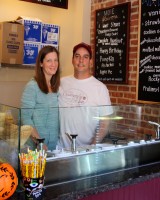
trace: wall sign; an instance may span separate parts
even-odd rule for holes
[[[95,77],[99,80],[105,83],[118,83],[122,84],[127,83],[128,79],[128,58],[129,36],[129,32],[130,10],[130,2],[128,2],[111,7],[102,9],[96,11],[96,18],[95,41]]]
[[[21,1],[25,1],[29,2],[34,3],[45,5],[56,7],[63,8],[67,9],[68,7],[68,0],[19,0]]]
[[[145,101],[160,102],[160,1],[158,0],[154,1],[150,0],[141,0],[140,3],[141,12],[140,13],[141,18],[140,22],[141,26],[140,35],[140,50],[139,55],[138,86],[138,100]]]

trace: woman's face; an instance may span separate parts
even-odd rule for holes
[[[45,76],[53,76],[56,72],[58,68],[59,63],[58,62],[58,57],[56,52],[51,52],[47,54],[46,55],[44,59],[43,58],[43,63],[41,63],[41,67],[43,68],[43,73],[44,71]]]

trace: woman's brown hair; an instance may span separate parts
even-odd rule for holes
[[[57,54],[58,60],[58,68],[56,72],[52,77],[50,82],[51,86],[52,92],[57,92],[59,88],[60,82],[60,77],[59,60],[59,53],[57,49],[53,46],[46,45],[48,46],[43,47],[39,52],[36,62],[35,72],[35,76],[34,77],[37,82],[38,85],[41,90],[42,91],[47,94],[48,92],[49,94],[49,92],[45,76],[43,71],[41,65],[42,64],[45,57],[48,53],[55,52]]]

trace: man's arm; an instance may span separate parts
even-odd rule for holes
[[[99,124],[99,128],[98,126],[97,131],[95,137],[93,139],[91,144],[94,144],[101,143],[104,138],[107,134],[109,128],[110,120],[111,119],[103,119],[105,120],[100,120]]]

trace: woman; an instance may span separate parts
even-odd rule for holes
[[[36,63],[35,71],[35,75],[33,79],[28,82],[24,90],[21,101],[22,123],[26,125],[30,125],[34,128],[31,137],[28,142],[27,142],[32,149],[36,148],[36,140],[33,138],[45,138],[44,145],[44,149],[52,150],[56,148],[58,137],[59,130],[58,101],[58,91],[60,83],[59,55],[59,54],[56,48],[52,46],[44,46],[39,52]]]

